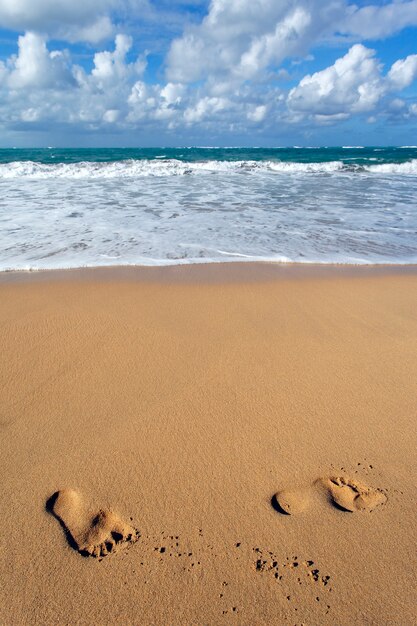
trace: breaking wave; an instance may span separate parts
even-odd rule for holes
[[[313,149],[191,148],[163,148],[131,149],[32,149],[0,150],[0,269],[40,269],[105,265],[163,265],[193,263],[255,261],[367,264],[389,263],[406,264],[417,262],[417,148],[317,148]]]
[[[222,161],[212,160],[193,162],[186,162],[175,159],[164,159],[158,156],[158,159],[148,159],[107,162],[88,162],[47,164],[31,161],[17,161],[0,164],[0,179],[28,178],[35,179],[61,178],[68,179],[82,179],[89,178],[100,179],[179,176],[219,172],[230,173],[245,173],[256,172],[297,174],[302,173],[321,174],[344,173],[372,173],[386,175],[417,175],[417,158],[401,163],[358,164],[348,164],[342,161],[315,162],[267,161],[244,160],[238,161]]]

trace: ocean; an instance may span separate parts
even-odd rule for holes
[[[249,261],[356,264],[417,264],[417,147],[345,147],[336,148],[170,148],[136,149],[0,149],[0,270],[25,270],[120,265],[163,265],[210,262]]]

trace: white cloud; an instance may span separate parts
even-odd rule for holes
[[[115,39],[115,48],[113,52],[107,51],[99,52],[94,55],[94,67],[91,73],[93,79],[97,86],[101,89],[109,88],[112,84],[120,82],[127,78],[129,74],[142,74],[146,67],[146,63],[142,58],[133,63],[126,63],[126,56],[132,46],[132,37],[122,34],[118,34]]]
[[[402,89],[409,86],[414,81],[417,76],[417,56],[416,54],[410,55],[406,58],[395,62],[392,66],[388,74],[388,78],[391,84],[394,89]]]
[[[340,24],[340,32],[349,35],[357,36],[367,39],[377,39],[388,36],[400,31],[405,27],[410,26],[417,25],[417,0],[393,0],[394,2],[383,5],[372,5],[359,8],[355,5],[348,6],[346,18]]]
[[[185,92],[185,86],[179,83],[167,83],[161,91],[161,95],[164,99],[168,105],[180,104]]]
[[[290,90],[287,101],[290,110],[302,113],[308,116],[315,116],[316,121],[338,121],[354,114],[372,111],[388,93],[400,90],[410,85],[417,75],[417,55],[411,55],[405,59],[399,60],[394,63],[386,76],[382,75],[382,66],[375,57],[375,51],[360,44],[356,44],[350,48],[346,55],[336,60],[334,64],[323,70],[304,77],[296,87]],[[395,106],[395,99],[390,106]]]
[[[333,124],[344,120],[355,114],[372,113],[374,117],[381,114],[383,101],[388,116],[394,119],[404,119],[413,115],[413,109],[402,104],[398,98],[388,100],[387,96],[409,85],[417,73],[416,54],[396,61],[385,75],[374,51],[362,45],[352,46],[348,53],[324,70],[304,77],[289,93],[273,84],[262,84],[259,89],[249,84],[228,90],[226,80],[217,95],[212,95],[212,84],[201,85],[198,89],[176,82],[162,84],[148,84],[141,78],[147,62],[143,58],[127,60],[133,40],[125,34],[116,35],[114,48],[93,54],[93,69],[89,72],[72,63],[68,53],[48,49],[45,38],[30,32],[19,38],[19,54],[0,66],[3,88],[0,87],[0,116],[6,124],[68,124],[89,130],[107,129],[113,126],[122,129],[152,127],[158,130],[195,127],[210,132],[226,132],[233,128],[243,132],[248,128],[271,129],[284,122],[302,123],[303,119],[310,118],[320,125]]]
[[[319,0],[300,0],[296,3],[292,0],[212,0],[209,12],[200,25],[188,28],[184,35],[172,43],[167,60],[167,74],[169,79],[184,82],[190,82],[206,78],[211,75],[220,76],[224,75],[237,81],[242,81],[256,77],[258,73],[271,65],[276,65],[289,56],[306,54],[311,41],[324,33],[335,20],[341,17],[343,10],[343,0],[335,0],[329,3],[324,3]]]
[[[184,121],[191,124],[216,117],[220,113],[232,107],[229,99],[223,98],[206,96],[200,99],[194,104],[186,109],[184,113]]]
[[[380,76],[380,66],[375,58],[375,51],[369,49],[358,43],[350,49],[346,55],[338,59],[335,64],[319,72],[304,77],[297,86],[290,91],[288,98],[288,106],[294,110],[316,113],[322,115],[337,115],[348,111],[352,113],[367,111],[373,108],[383,92]]]
[[[91,23],[88,23],[84,26],[67,26],[64,30],[61,26],[55,33],[52,31],[56,36],[70,42],[84,41],[92,43],[97,43],[109,38],[114,33],[114,27],[109,16],[101,16]]]
[[[71,73],[68,67],[68,59],[66,54],[60,51],[48,52],[45,41],[43,37],[31,32],[29,32],[24,35],[19,37],[18,42],[19,51],[17,56],[11,59],[11,65],[12,69],[8,78],[8,84],[11,89],[34,88],[59,88],[72,82],[73,80]]]
[[[262,122],[265,118],[267,111],[267,107],[264,105],[258,105],[253,108],[253,109],[248,111],[247,115],[248,119],[252,121],[257,123]]]
[[[5,64],[1,61],[0,62],[0,85],[2,84],[5,79],[7,75],[7,72]]]
[[[33,30],[50,36],[54,36],[69,40],[83,40],[96,42],[109,36],[112,30],[111,22],[108,13],[119,5],[119,0],[0,0],[0,27],[19,31],[26,30]]]
[[[142,81],[137,81],[133,86],[127,100],[129,107],[129,112],[127,118],[128,123],[132,123],[134,124],[139,121],[151,116],[155,111],[157,107],[158,87],[152,86],[148,86]]]
[[[23,122],[27,124],[64,124],[97,129],[103,126],[125,125],[129,110],[128,98],[134,81],[143,73],[146,63],[142,58],[128,63],[127,56],[132,42],[130,37],[121,34],[116,37],[114,50],[96,53],[93,60],[93,68],[89,74],[80,67],[72,64],[68,53],[55,50],[49,51],[45,40],[41,35],[29,32],[19,38],[19,55],[10,58],[3,70],[3,80],[0,86],[0,117],[5,125],[13,125]]]
[[[347,120],[351,116],[347,113],[338,113],[334,114],[315,114],[315,120],[318,124],[325,125],[334,124],[335,122],[339,122]]]
[[[128,98],[128,103],[132,105],[140,104],[146,101],[148,97],[148,88],[146,84],[142,81],[137,81],[133,86],[130,94]]]
[[[255,72],[288,56],[306,54],[312,44],[323,39],[341,35],[358,40],[389,36],[405,27],[417,24],[417,0],[395,0],[359,7],[350,0],[333,0],[326,2],[319,0],[211,0],[207,14],[200,24],[187,27],[182,35],[173,42],[169,57],[169,79],[177,81],[192,81],[223,68],[226,73],[247,79]],[[115,33],[114,22],[120,27],[134,24],[136,33],[146,22],[148,29],[142,29],[141,33],[161,34],[178,33],[190,20],[189,8],[206,5],[206,0],[189,0],[168,2],[152,0],[0,0],[0,27],[20,32],[29,30],[41,33],[50,38],[57,38],[69,41],[88,41],[94,43],[107,39]]]
[[[256,79],[268,68],[278,67],[285,58],[306,56],[312,45],[331,39],[347,38],[354,40],[384,37],[397,32],[407,26],[417,24],[417,0],[395,0],[382,6],[376,4],[360,8],[346,0],[332,0],[328,3],[321,0],[218,0],[212,0],[207,15],[200,24],[188,27],[182,36],[173,41],[167,59],[167,75],[170,80],[188,82],[206,79],[213,84],[228,81],[235,86],[245,81]]]
[[[107,123],[111,124],[115,123],[118,119],[120,115],[120,111],[116,109],[110,109],[106,111],[105,112],[103,116],[103,121]]]
[[[257,0],[212,0],[206,16],[199,25],[186,27],[183,36],[173,41],[167,60],[167,81],[147,83],[145,79],[146,54],[132,59],[133,38],[124,32],[116,35],[114,45],[98,52],[85,47],[80,51],[91,56],[83,68],[75,63],[67,51],[55,50],[47,37],[60,32],[72,41],[78,39],[98,41],[114,28],[111,20],[129,7],[135,7],[137,17],[148,5],[148,0],[57,0],[0,0],[0,24],[32,24],[34,29],[19,37],[17,54],[0,64],[0,118],[5,129],[12,126],[37,127],[71,126],[83,130],[125,130],[151,128],[161,131],[176,128],[193,132],[222,133],[231,130],[275,133],[286,122],[301,124],[307,119],[319,125],[334,124],[355,115],[378,119],[384,114],[396,120],[410,118],[416,113],[402,92],[417,76],[417,53],[400,60],[384,70],[374,51],[358,43],[332,65],[303,78],[296,87],[288,91],[283,81],[292,78],[281,65],[284,58],[311,60],[310,49],[313,44],[333,37],[341,32],[353,36],[361,9],[342,0]],[[393,32],[406,20],[411,20],[409,9],[417,0],[399,1],[373,8],[374,33],[387,30],[387,15],[391,16]],[[300,72],[304,65],[294,65],[290,73]],[[402,95],[405,104],[399,107],[397,95]]]

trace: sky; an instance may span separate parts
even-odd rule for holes
[[[258,0],[0,0],[0,147],[214,146],[417,145],[417,0]]]

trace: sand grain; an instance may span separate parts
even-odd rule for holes
[[[376,270],[276,270],[271,266],[176,268],[157,272],[131,269],[35,275],[0,281],[0,474],[0,622],[6,626],[165,624],[275,624],[409,626],[416,624],[415,570],[416,482],[415,428],[417,387],[417,274]],[[58,488],[53,504],[45,511],[45,503]],[[129,548],[138,526],[141,539]],[[100,558],[80,558],[79,550]],[[275,502],[291,515],[280,515]],[[100,559],[110,549],[118,554]]]

